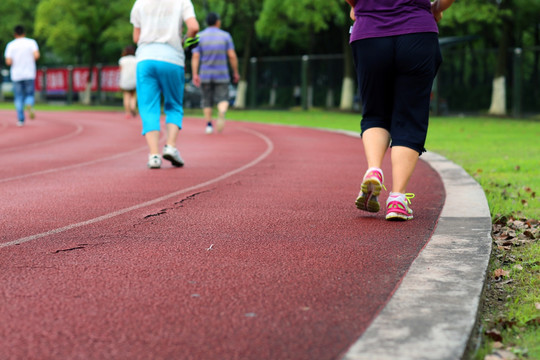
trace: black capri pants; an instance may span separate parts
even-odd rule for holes
[[[387,129],[391,137],[391,146],[403,146],[415,150],[420,154],[425,151],[424,147],[428,128],[429,118],[430,97],[434,78],[442,60],[437,33],[415,33],[411,34],[358,40],[351,43],[356,68],[360,94],[363,106],[361,126],[362,134],[368,129],[375,127]]]

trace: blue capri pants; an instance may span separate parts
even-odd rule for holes
[[[166,116],[166,123],[171,123],[177,125],[181,130],[184,112],[183,107],[184,84],[185,80],[184,73],[184,67],[168,62],[153,60],[138,61],[136,75],[137,79],[137,100],[140,114],[142,121],[142,134],[152,131],[160,131],[161,99],[161,95],[163,95],[164,112]]]
[[[391,146],[402,146],[410,148],[416,151],[420,154],[425,151],[425,143],[429,120],[430,97],[434,78],[442,61],[437,33],[416,33],[411,34],[377,38],[371,38],[354,41],[351,45],[357,72],[359,90],[363,105],[361,126],[362,134],[368,129],[375,127],[387,129],[391,137]]]

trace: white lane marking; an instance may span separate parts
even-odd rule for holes
[[[121,153],[111,156],[90,161],[56,168],[39,171],[7,178],[0,179],[0,183],[12,181],[35,176],[47,174],[54,173],[62,171],[94,164],[115,159],[142,151],[148,148],[145,146],[130,151]]]
[[[44,141],[31,144],[12,147],[5,149],[1,150],[4,152],[10,152],[24,148],[32,148],[34,147],[46,145],[52,143],[70,138],[78,135],[83,131],[84,127],[79,124],[77,124],[76,123],[77,127],[74,132],[55,138]]]
[[[0,244],[0,248],[17,245],[52,235],[60,233],[77,228],[107,220],[123,214],[149,206],[153,205],[184,193],[193,191],[200,188],[205,187],[231,177],[256,165],[270,155],[274,149],[273,143],[267,136],[252,129],[240,128],[240,130],[250,133],[260,138],[266,143],[267,147],[263,153],[249,163],[210,180],[206,181],[148,201],[126,208],[88,220],[72,224],[42,233],[33,235],[8,242]]]

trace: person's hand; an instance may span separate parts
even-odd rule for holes
[[[233,76],[233,83],[235,83],[235,84],[239,82],[240,78],[240,75],[238,73],[234,73]]]
[[[443,15],[443,13],[441,9],[440,8],[440,4],[439,0],[435,0],[435,1],[431,3],[431,11],[437,23],[442,19]]]
[[[355,15],[354,8],[351,7],[350,12],[350,18],[354,21],[356,20]]]
[[[193,75],[192,80],[193,85],[197,86],[195,87],[200,87],[200,77],[197,73],[196,75]]]
[[[199,36],[198,34],[193,37],[186,37],[184,40],[183,46],[186,51],[190,51],[194,48],[198,46],[199,42]]]

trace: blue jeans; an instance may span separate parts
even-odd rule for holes
[[[175,124],[181,129],[184,114],[183,107],[184,83],[184,68],[178,65],[162,61],[150,60],[144,60],[137,63],[137,97],[138,105],[143,127],[142,132],[143,135],[150,131],[160,131],[161,99],[161,95],[163,95],[163,103],[166,116],[165,122]]]
[[[13,81],[14,103],[16,108],[18,120],[23,123],[25,119],[24,110],[25,105],[34,106],[34,87],[35,79],[29,80]]]

